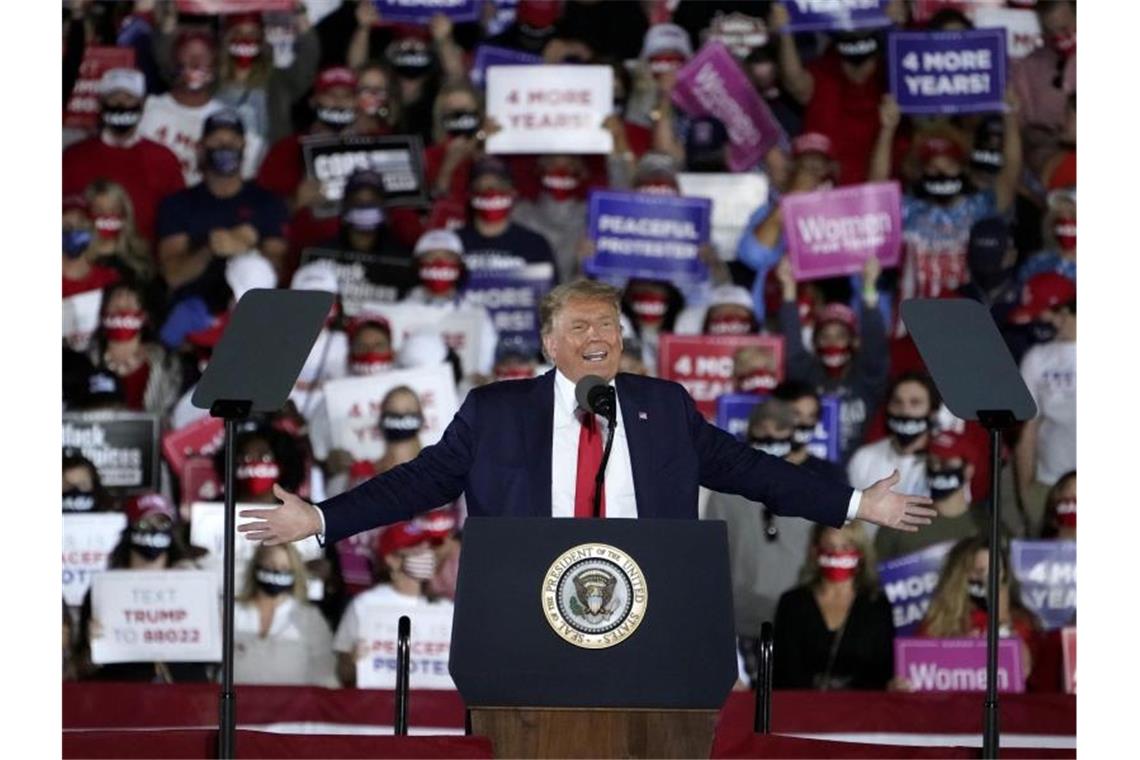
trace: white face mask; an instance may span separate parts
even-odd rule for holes
[[[437,563],[435,553],[429,550],[407,555],[403,558],[402,567],[402,572],[413,579],[423,581],[429,580],[434,576]]]

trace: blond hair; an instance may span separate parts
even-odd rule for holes
[[[120,237],[120,254],[123,261],[137,278],[146,281],[152,279],[155,273],[154,262],[147,249],[147,245],[137,233],[133,204],[129,195],[123,186],[118,183],[104,179],[96,179],[85,188],[84,196],[90,208],[98,196],[107,195],[123,210],[123,225]]]
[[[922,621],[921,627],[926,635],[934,637],[952,637],[963,636],[969,633],[971,604],[967,591],[969,577],[978,551],[991,549],[988,536],[979,535],[961,540],[952,547],[946,557],[927,612]],[[1026,614],[1020,599],[1020,587],[1010,571],[1009,559],[1004,546],[999,549],[999,592],[1004,585],[1007,589],[1011,617],[1021,617]]]
[[[840,531],[855,545],[861,555],[855,578],[855,589],[857,593],[865,593],[874,598],[879,592],[876,555],[873,545],[861,523],[851,522],[840,528],[819,524],[814,524],[809,540],[807,557],[800,573],[800,583],[816,589],[822,582],[822,573],[817,559],[820,542],[825,530],[831,529]]]
[[[597,281],[580,278],[555,287],[545,295],[539,305],[540,331],[543,336],[548,335],[552,329],[554,319],[570,300],[609,301],[615,310],[620,315],[621,291],[616,287]]]
[[[236,597],[236,601],[246,603],[252,601],[258,588],[256,573],[259,564],[270,551],[279,548],[285,550],[287,554],[291,571],[294,576],[293,587],[290,594],[296,601],[301,602],[308,601],[308,573],[302,560],[296,548],[291,544],[283,544],[272,546],[259,544],[248,564],[241,593]]]

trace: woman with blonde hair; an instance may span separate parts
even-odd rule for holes
[[[336,686],[331,630],[317,607],[308,601],[308,575],[298,551],[290,544],[267,546],[263,544],[258,546],[247,568],[243,587],[235,602],[234,616],[235,644],[234,677],[236,683]]]
[[[885,689],[892,676],[894,629],[890,604],[879,589],[873,547],[861,523],[851,523],[839,529],[816,524],[810,537],[808,553],[801,575],[801,584],[783,594],[776,607],[774,640],[775,664],[773,682],[774,688],[819,689]]]
[[[119,270],[121,274],[141,282],[150,282],[155,276],[155,265],[147,244],[138,234],[133,204],[126,190],[119,183],[99,178],[86,187],[84,196],[89,208],[93,227],[92,253],[99,262]]]

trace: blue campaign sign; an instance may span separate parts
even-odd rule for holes
[[[738,440],[745,441],[747,434],[747,420],[754,406],[768,398],[766,394],[748,393],[732,393],[722,395],[717,399],[716,414],[716,426],[735,436]],[[839,399],[832,395],[821,396],[820,418],[812,440],[808,445],[808,451],[813,456],[835,462],[839,460]]]
[[[890,91],[897,101],[902,112],[919,114],[992,112],[1003,110],[1007,66],[1005,29],[978,29],[958,32],[893,32],[888,40],[888,60]]]
[[[789,18],[788,30],[795,32],[846,30],[883,27],[894,23],[886,16],[885,9],[889,0],[786,0],[784,4],[788,12]]]
[[[463,305],[485,307],[490,314],[500,340],[513,337],[521,337],[536,345],[540,345],[538,314],[538,307],[542,298],[553,286],[553,266],[547,263],[522,266],[512,269],[472,273],[464,290]]]
[[[397,21],[427,25],[435,14],[439,13],[447,16],[454,22],[470,22],[478,19],[482,3],[475,0],[372,0],[383,21]]]
[[[584,263],[587,273],[596,277],[640,277],[670,281],[676,284],[707,280],[707,268],[699,258],[699,247],[709,242],[710,230],[711,200],[707,198],[688,198],[636,193],[595,190],[590,193],[588,208],[588,234],[597,252]]]
[[[896,636],[908,636],[913,635],[926,612],[938,580],[943,561],[954,542],[946,541],[931,546],[917,552],[879,563],[878,568],[880,586],[891,605]]]
[[[491,66],[514,65],[530,65],[543,63],[540,56],[516,50],[488,45],[481,45],[476,48],[474,61],[470,74],[471,81],[477,87],[483,88],[486,69]]]
[[[1020,585],[1022,603],[1037,616],[1043,627],[1050,630],[1058,629],[1071,624],[1076,611],[1076,542],[1055,540],[1028,540],[1014,539],[1010,545],[1010,557],[1014,575]]]

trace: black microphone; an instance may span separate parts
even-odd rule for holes
[[[594,375],[587,375],[578,381],[575,390],[575,395],[580,407],[603,417],[612,423],[616,418],[616,397],[614,388],[606,383],[601,377]]]

